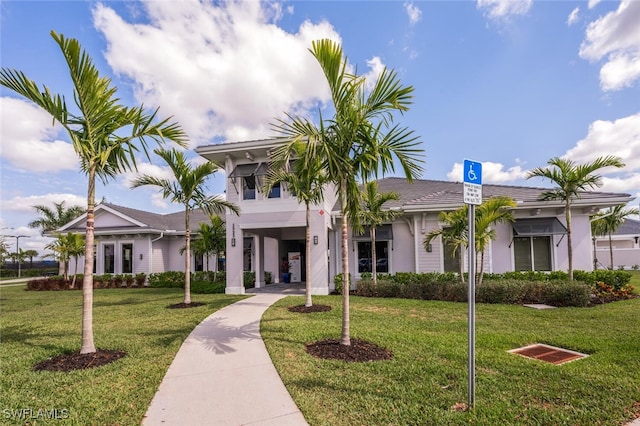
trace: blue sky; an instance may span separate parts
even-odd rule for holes
[[[255,139],[273,136],[269,125],[285,112],[311,115],[329,99],[320,69],[308,50],[312,40],[328,37],[340,41],[353,67],[372,78],[385,66],[396,70],[404,84],[415,86],[413,107],[399,121],[419,134],[426,160],[423,179],[461,180],[461,163],[466,157],[483,163],[483,183],[548,186],[543,180],[524,180],[528,169],[545,165],[550,157],[565,156],[581,163],[606,154],[621,155],[627,167],[605,173],[602,190],[640,194],[640,0],[594,1],[479,0],[475,1],[297,1],[270,2],[196,1],[166,2],[4,1],[0,2],[0,58],[2,66],[21,70],[36,82],[72,99],[71,85],[60,50],[48,33],[53,30],[78,39],[94,60],[101,73],[112,78],[124,103],[160,107],[160,116],[173,115],[189,133],[191,147],[217,142]],[[72,204],[86,205],[86,180],[65,134],[52,125],[49,117],[8,90],[0,88],[0,226],[4,235],[29,235],[20,241],[20,248],[41,250],[47,241],[25,225],[37,217],[31,206],[65,200]],[[124,175],[97,190],[97,199],[154,212],[175,212],[182,207],[165,203],[157,191],[149,188],[128,189],[133,174]],[[140,158],[140,171],[168,177],[160,161]],[[210,193],[223,193],[225,176],[219,172],[209,182]],[[189,150],[194,161],[202,160]],[[9,239],[13,251],[16,240]]]

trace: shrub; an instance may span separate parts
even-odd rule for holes
[[[603,282],[617,290],[621,289],[629,283],[632,277],[632,273],[625,271],[604,270],[586,271],[574,271],[574,279],[588,284],[595,287],[598,282]]]
[[[271,272],[269,271],[264,271],[265,281],[266,285],[274,283],[273,282],[273,276]]]
[[[145,285],[147,277],[145,273],[139,273],[135,275],[135,284],[139,287],[141,287]]]
[[[255,272],[251,271],[244,271],[243,274],[243,283],[245,288],[254,288],[255,286],[255,280],[256,280],[255,276]]]
[[[572,306],[577,307],[584,307],[589,304],[591,296],[591,290],[589,286],[579,282],[568,282],[555,281],[545,284],[545,290],[544,303],[550,305],[558,307]]]
[[[226,284],[225,283],[209,281],[201,281],[195,280],[191,282],[191,292],[197,294],[217,294],[224,293]]]
[[[168,271],[160,273],[153,273],[149,275],[148,282],[149,287],[162,288],[184,288],[185,276],[184,272],[178,271]]]
[[[339,294],[342,294],[343,286],[343,277],[342,273],[340,273],[334,276],[334,286],[335,290],[334,291]],[[350,284],[350,285],[353,289],[353,280],[351,274],[349,274]]]

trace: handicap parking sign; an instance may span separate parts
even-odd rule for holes
[[[465,204],[479,205],[482,204],[482,163],[464,159],[463,165],[463,200]]]

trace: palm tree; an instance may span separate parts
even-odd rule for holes
[[[50,250],[52,253],[46,255],[43,257],[53,257],[63,264],[63,276],[65,281],[68,281],[69,261],[71,256],[70,251],[69,242],[64,234],[58,233],[55,238],[55,240],[45,246],[45,249]],[[70,232],[68,235],[72,235]]]
[[[459,276],[462,283],[465,283],[464,272],[463,250],[468,246],[468,211],[467,205],[453,211],[441,211],[438,216],[438,222],[444,224],[444,226],[432,230],[427,233],[423,244],[426,251],[429,251],[428,247],[436,237],[440,237],[444,246],[449,245],[453,248],[452,252],[452,256],[458,258]]]
[[[378,186],[376,181],[371,181],[364,184],[364,193],[362,197],[362,209],[358,214],[359,222],[354,228],[360,232],[361,225],[368,226],[370,234],[372,255],[372,276],[374,285],[377,285],[377,266],[376,243],[376,228],[386,222],[391,221],[396,217],[402,214],[402,210],[383,210],[383,205],[390,201],[396,201],[400,199],[400,194],[393,192],[378,193]]]
[[[307,141],[306,158],[318,158],[327,174],[329,181],[335,185],[338,195],[342,217],[342,248],[343,302],[341,345],[350,345],[349,276],[348,253],[348,223],[360,209],[358,179],[367,180],[372,177],[395,170],[396,158],[408,181],[419,175],[422,150],[418,148],[419,142],[413,132],[394,123],[393,113],[407,111],[412,101],[413,86],[403,87],[394,71],[383,69],[369,92],[364,77],[350,73],[348,63],[340,45],[332,40],[313,41],[311,52],[322,68],[330,90],[335,111],[333,117],[325,121],[319,112],[320,123],[318,127],[307,118],[288,116],[289,121],[279,120],[275,127],[278,132],[290,145],[300,141]]]
[[[147,175],[143,175],[135,179],[132,184],[132,188],[148,185],[160,187],[164,199],[168,198],[173,202],[182,204],[185,208],[185,287],[184,304],[188,306],[191,302],[190,291],[190,275],[191,271],[190,260],[191,249],[190,244],[190,213],[196,207],[200,208],[208,215],[222,214],[227,208],[235,214],[239,214],[239,208],[232,203],[216,196],[206,196],[205,191],[207,178],[218,170],[218,166],[210,162],[206,162],[194,167],[188,162],[184,153],[175,149],[155,149],[155,153],[164,160],[171,170],[174,177],[173,181],[163,178],[159,178]]]
[[[516,201],[509,197],[498,196],[500,197],[492,197],[482,202],[475,211],[475,241],[476,255],[480,253],[479,268],[475,267],[478,272],[478,277],[477,281],[478,285],[482,284],[484,269],[484,254],[490,242],[496,238],[496,233],[494,227],[495,224],[505,222],[513,222],[515,218],[511,209],[517,206]]]
[[[54,209],[51,208],[45,205],[40,205],[32,206],[41,217],[32,221],[27,225],[31,228],[40,228],[42,236],[47,232],[56,230],[83,214],[85,211],[82,207],[74,206],[67,208],[65,206],[65,201],[61,201],[60,203],[54,203]]]
[[[607,235],[608,237],[610,260],[610,269],[614,269],[614,264],[612,242],[612,234],[616,232],[619,227],[624,223],[626,218],[631,215],[638,215],[639,213],[638,209],[634,208],[625,208],[625,205],[621,204],[610,208],[595,215],[592,222],[592,231],[595,231],[593,235]]]
[[[206,270],[209,271],[209,256],[214,255],[219,258],[220,253],[224,251],[226,247],[226,226],[224,221],[217,215],[210,216],[210,223],[200,222],[197,237],[191,243],[192,250],[195,255],[202,255],[206,260]],[[214,268],[214,283],[217,279],[217,274],[218,268]],[[186,247],[182,247],[179,254],[183,254],[186,250]]]
[[[59,46],[67,63],[74,89],[73,99],[78,112],[69,109],[64,96],[52,94],[45,85],[42,90],[22,72],[3,68],[0,72],[0,84],[14,91],[37,105],[47,112],[65,129],[80,160],[80,168],[87,176],[86,245],[84,260],[82,335],[81,354],[96,352],[93,336],[93,281],[95,182],[97,176],[105,184],[123,171],[136,169],[136,154],[141,151],[148,157],[148,139],[158,142],[173,141],[181,145],[186,145],[186,135],[178,123],[170,123],[168,118],[154,124],[158,109],[149,114],[141,107],[127,107],[122,105],[116,95],[117,89],[111,85],[111,80],[100,75],[92,60],[76,39],[68,39],[52,30],[51,35]]]
[[[621,158],[616,156],[602,156],[591,162],[583,164],[579,164],[571,160],[557,157],[551,158],[547,163],[549,167],[541,167],[535,168],[528,173],[527,179],[534,177],[541,177],[549,180],[556,185],[556,188],[545,191],[541,194],[540,200],[546,201],[557,200],[564,202],[565,217],[567,232],[567,251],[569,280],[573,280],[573,259],[571,225],[571,210],[572,200],[580,197],[582,192],[600,187],[602,178],[594,172],[606,167],[613,167],[620,168],[624,167]]]
[[[85,244],[85,236],[80,234],[76,234],[68,233],[65,239],[65,243],[67,247],[69,258],[74,258],[75,266],[74,274],[72,282],[70,287],[75,289],[75,285],[78,272],[78,261],[80,256],[82,256],[86,249]]]
[[[31,249],[30,250],[26,250],[24,253],[27,258],[28,256],[30,263],[30,268],[33,268],[33,258],[38,256],[39,253],[35,250]]]
[[[274,159],[265,181],[265,193],[267,193],[275,183],[286,184],[290,192],[295,195],[299,203],[304,203],[306,210],[306,244],[305,257],[307,276],[305,282],[306,286],[305,293],[305,307],[312,307],[311,256],[310,205],[322,203],[324,197],[324,189],[328,181],[328,176],[319,157],[309,156],[309,151],[305,142],[298,139],[292,144],[278,147],[274,153]],[[291,160],[294,159],[291,167]]]

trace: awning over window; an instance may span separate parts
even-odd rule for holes
[[[376,241],[388,241],[393,239],[392,224],[387,224],[376,227]],[[363,234],[358,234],[354,231],[352,234],[353,241],[370,241],[370,227],[366,226],[365,225]]]
[[[550,217],[548,218],[517,219],[514,223],[513,226],[514,235],[521,236],[559,235],[562,234],[566,234],[566,227],[555,217]]]
[[[254,164],[243,164],[236,166],[234,170],[229,174],[229,178],[246,177],[256,175],[256,171],[259,169],[262,164],[252,163]]]

